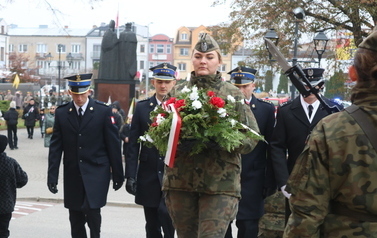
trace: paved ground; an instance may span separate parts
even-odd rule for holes
[[[5,152],[11,157],[16,159],[28,174],[29,180],[27,185],[17,191],[17,203],[13,218],[10,224],[11,237],[16,238],[65,238],[70,237],[70,227],[68,217],[68,210],[63,207],[63,198],[62,177],[60,177],[58,186],[59,192],[55,194],[50,193],[47,187],[47,162],[48,148],[44,147],[39,128],[35,128],[34,139],[27,139],[26,129],[18,129],[18,135],[19,141],[18,150],[11,150],[7,147]],[[102,210],[102,226],[101,237],[108,238],[141,238],[145,237],[145,222],[142,208],[134,203],[134,197],[126,192],[124,187],[117,191],[110,188],[107,205]],[[233,228],[233,237],[236,237],[235,228]],[[6,131],[1,131],[0,134],[6,134]]]

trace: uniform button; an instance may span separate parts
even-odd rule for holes
[[[161,171],[158,171],[159,174],[161,174]]]
[[[79,147],[79,149],[82,149],[82,147]]]
[[[82,134],[79,134],[79,136],[82,136]]]
[[[82,161],[83,160],[80,160],[80,164]]]

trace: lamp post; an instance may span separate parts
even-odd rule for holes
[[[303,9],[299,7],[293,10],[294,15],[296,19],[295,23],[295,27],[294,48],[294,53],[292,61],[292,64],[295,65],[297,64],[297,57],[298,39],[298,27],[300,22],[305,18],[305,14]],[[292,89],[294,89],[294,86],[292,86]],[[292,94],[293,96],[293,92],[291,92]]]
[[[275,30],[273,29],[275,28],[271,28],[264,37],[265,38],[271,40],[276,46],[278,43],[279,38]],[[269,60],[272,61],[272,55],[269,50],[268,45],[269,44],[265,43],[266,49],[268,50],[269,54]]]
[[[73,63],[73,60],[74,58],[71,53],[69,53],[66,58],[66,59],[68,62],[70,68]]]
[[[58,94],[58,105],[62,104],[61,103],[60,92],[61,83],[60,85],[61,71],[61,53],[63,46],[62,44],[58,44],[58,52],[59,56],[58,61],[58,90],[57,88]]]
[[[322,56],[324,53],[326,49],[327,43],[329,40],[325,34],[324,34],[323,30],[317,32],[319,33],[314,37],[313,41],[314,40],[315,49],[318,56],[318,64],[320,68],[320,63]]]

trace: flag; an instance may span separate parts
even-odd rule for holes
[[[18,75],[19,74],[16,74],[13,82],[13,87],[17,89],[20,83],[20,79]]]
[[[131,119],[134,112],[135,102],[135,98],[132,99],[132,100],[128,111],[126,123],[129,124],[131,123]]]
[[[111,105],[112,104],[111,97],[110,95],[108,99],[107,105]]]
[[[143,76],[143,70],[142,69],[138,71],[139,75],[139,80],[141,83]]]
[[[180,72],[178,68],[175,73],[175,77],[178,81],[180,78],[179,79],[180,76]]]

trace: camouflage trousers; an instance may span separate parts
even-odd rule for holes
[[[212,195],[200,193],[179,191],[167,191],[165,200],[168,210],[179,238],[222,238],[224,237],[230,222],[235,219],[238,209],[238,204],[239,200],[238,198],[226,195]]]

